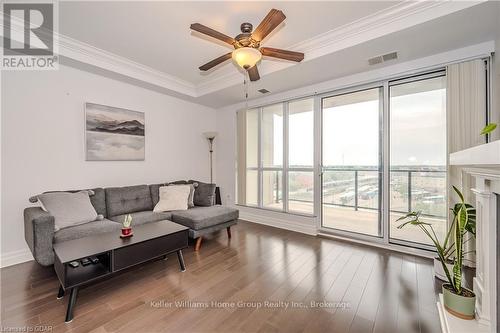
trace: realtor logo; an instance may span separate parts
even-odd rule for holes
[[[57,58],[55,50],[56,42],[54,39],[55,23],[55,3],[3,3],[3,48],[2,69],[7,70],[38,70],[57,69]]]

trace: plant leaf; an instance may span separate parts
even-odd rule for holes
[[[464,202],[464,198],[462,193],[461,192],[457,187],[453,186],[454,191],[455,191],[461,200],[463,202]]]
[[[497,125],[496,123],[490,123],[484,127],[481,132],[480,135],[484,135],[488,134],[492,132],[496,129]]]
[[[400,217],[396,220],[396,222],[405,220],[411,218],[418,219],[421,213],[420,211],[417,212],[413,211],[408,213],[407,214]]]

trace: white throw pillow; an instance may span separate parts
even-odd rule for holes
[[[192,208],[195,207],[194,202],[194,196],[195,190],[198,185],[198,183],[194,183],[192,184],[168,184],[168,186],[189,186],[190,188],[190,193],[188,197],[188,208]]]
[[[178,185],[176,186],[163,186],[159,188],[159,201],[154,208],[153,212],[161,212],[179,210],[188,210],[188,200],[191,190],[191,186],[187,185]]]
[[[99,217],[89,198],[89,194],[86,190],[74,193],[64,192],[52,192],[38,195],[37,197],[41,204],[44,210],[48,211],[55,218],[55,229],[56,231],[60,229],[90,222],[95,220]]]

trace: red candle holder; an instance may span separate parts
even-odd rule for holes
[[[122,228],[121,231],[121,236],[122,238],[127,237],[129,237],[133,235],[132,230],[132,228],[128,227],[130,228]]]

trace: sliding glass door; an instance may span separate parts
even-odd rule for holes
[[[424,221],[433,225],[439,239],[445,236],[447,218],[447,200],[446,77],[444,71],[386,82],[380,87],[323,97],[321,104],[322,140],[322,177],[321,186],[322,228],[343,233],[347,232],[384,238],[389,242],[425,248],[430,242],[418,228],[409,226],[399,230],[397,219],[410,211],[420,211]],[[385,190],[383,179],[387,179]],[[384,159],[388,166],[383,168]],[[383,132],[384,118],[386,126]]]
[[[446,171],[447,167],[446,110],[446,78],[443,72],[409,79],[389,82],[390,115],[390,241],[395,242],[408,242],[422,244],[430,244],[430,240],[421,231],[418,227],[410,226],[401,229],[397,228],[398,224],[395,220],[408,211],[421,211],[424,221],[433,225],[438,237],[443,239],[446,231],[447,215],[447,188]]]
[[[322,223],[322,227],[375,236],[381,236],[381,202],[379,193],[381,193],[381,149],[382,93],[382,87],[369,89],[322,98]]]

